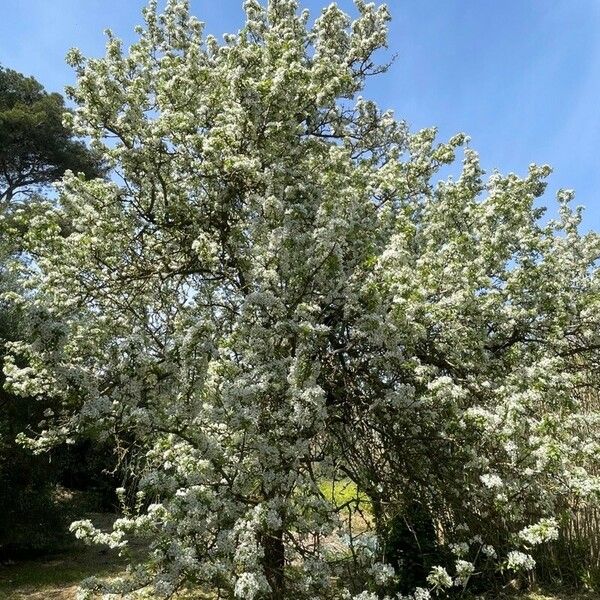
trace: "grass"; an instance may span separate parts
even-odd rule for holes
[[[5,600],[75,600],[77,585],[83,579],[92,575],[110,577],[118,574],[125,567],[116,555],[91,547],[76,550],[53,557],[9,565],[0,566],[0,599]],[[486,596],[486,600],[598,600],[599,594],[564,590],[551,592],[533,592],[500,598]],[[180,600],[207,598],[205,595],[185,594]]]
[[[76,549],[50,557],[0,566],[0,597],[4,600],[71,600],[75,598],[77,586],[84,579],[92,575],[109,576],[118,574],[124,567],[123,563],[115,555],[95,547]]]
[[[99,546],[87,546],[79,541],[66,550],[44,557],[0,565],[0,599],[5,600],[71,600],[75,598],[77,587],[82,580],[93,575],[104,577],[115,576],[124,569],[125,563],[116,553]],[[102,513],[91,513],[87,515],[97,526],[108,530],[116,516]]]
[[[0,566],[0,600],[75,600],[78,586],[82,580],[93,575],[103,578],[116,577],[124,571],[125,563],[115,553],[94,546],[77,548],[54,556]],[[206,600],[211,597],[199,591],[188,592],[177,594],[178,600]]]
[[[77,549],[52,557],[0,566],[0,599],[5,600],[75,600],[78,582],[91,575],[108,577],[117,575],[124,569],[124,564],[115,554],[102,551],[95,547]],[[532,592],[499,598],[486,596],[486,600],[598,600],[599,594],[564,590],[551,592]],[[180,600],[189,600],[203,598],[208,596],[187,593]]]
[[[523,600],[598,600],[598,594],[590,592],[581,592],[565,590],[560,591],[550,592],[533,592],[525,594],[520,597]]]
[[[367,513],[371,513],[371,505],[367,495],[363,492],[359,491],[355,483],[348,480],[341,480],[335,481],[327,480],[323,480],[319,485],[320,490],[324,497],[334,505],[339,508],[348,505],[354,508],[358,507]]]
[[[52,556],[10,564],[0,565],[0,600],[75,600],[78,584],[84,579],[93,575],[107,578],[118,576],[125,568],[125,561],[118,557],[117,553],[98,546],[86,546],[79,544],[69,550]],[[572,590],[557,590],[544,592],[533,592],[503,596],[486,596],[484,600],[599,600],[600,594],[596,593],[577,592]],[[322,489],[324,495],[338,507],[357,500],[364,512],[369,513],[368,500],[359,493],[354,485],[347,482],[323,482]],[[89,515],[96,524],[108,529],[114,516],[96,513]],[[178,596],[179,600],[196,600],[210,598],[199,591],[191,591]]]

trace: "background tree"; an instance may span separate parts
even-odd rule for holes
[[[27,259],[22,242],[31,221],[36,218],[43,205],[43,193],[69,169],[93,178],[106,172],[101,162],[62,122],[66,110],[62,96],[56,93],[48,94],[35,79],[6,68],[0,68],[0,295],[0,354],[4,356],[6,343],[20,338],[23,334],[23,312],[11,302],[9,296],[20,290],[19,283],[10,271],[10,263]],[[66,525],[65,516],[54,499],[56,484],[62,480],[75,481],[66,474],[76,462],[61,450],[53,452],[53,461],[47,456],[34,456],[15,441],[17,434],[38,424],[43,418],[44,407],[32,397],[17,398],[2,388],[0,394],[0,504],[4,507],[0,516],[0,557],[7,558],[48,550],[65,542]],[[80,466],[78,471],[87,473],[89,487],[91,468],[87,472]],[[80,453],[79,459],[92,457]],[[109,462],[104,458],[101,462],[106,466]],[[98,471],[96,476],[103,481]]]
[[[39,452],[90,430],[138,448],[137,506],[104,533],[85,520],[72,525],[78,536],[126,551],[131,536],[146,536],[148,561],[119,582],[88,581],[88,589],[130,594],[147,587],[166,598],[186,584],[213,588],[226,598],[376,598],[402,587],[402,542],[408,530],[427,537],[418,565],[429,589],[461,588],[495,569],[529,570],[535,565],[530,548],[555,538],[565,499],[571,492],[593,502],[600,484],[589,468],[598,450],[597,412],[583,410],[576,393],[598,361],[598,237],[579,235],[579,214],[569,208],[570,193],[559,194],[560,218],[544,225],[533,201],[542,194],[549,168],[532,165],[526,177],[493,175],[485,182],[475,153],[467,148],[456,178],[440,181],[440,167],[453,164],[465,135],[437,145],[433,129],[410,134],[404,124],[360,96],[368,76],[384,71],[373,55],[386,44],[387,9],[358,0],[354,22],[334,4],[323,10],[313,26],[294,0],[246,1],[244,29],[219,44],[190,13],[187,1],[171,0],[162,15],[151,2],[137,40],[127,52],[110,33],[105,58],[86,61],[76,49],[68,57],[77,72],[75,131],[88,136],[118,177],[111,182],[66,174],[57,205],[47,205],[27,233],[27,250],[35,261],[22,275],[23,286],[36,290],[16,300],[29,311],[27,339],[13,343],[4,369],[12,390],[54,402],[38,434],[21,440]],[[344,531],[337,507],[323,493],[322,481],[349,478],[369,497],[376,532]],[[413,597],[427,599],[430,592],[421,588]],[[73,224],[66,236],[60,223]]]
[[[66,110],[62,96],[57,93],[47,93],[38,81],[11,69],[0,67],[0,201],[3,210],[20,198],[25,198],[58,180],[67,169],[83,173],[90,178],[104,172],[98,158],[92,154],[83,142],[74,139],[72,131],[62,123]]]

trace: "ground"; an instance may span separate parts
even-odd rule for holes
[[[0,600],[75,600],[78,583],[87,577],[94,575],[108,577],[116,575],[124,569],[124,561],[113,552],[98,546],[86,546],[80,545],[68,551],[48,557],[42,557],[38,559],[7,564],[0,564]],[[504,597],[502,600],[599,600],[600,594],[568,591],[553,592],[520,594],[520,596]],[[88,515],[96,524],[108,527],[114,517],[104,514],[96,513]],[[179,600],[207,600],[204,594],[187,594]],[[498,597],[488,597],[484,600],[500,600]]]
[[[96,547],[88,547],[75,550],[48,558],[0,566],[0,599],[5,600],[75,600],[78,581],[93,574],[108,576],[116,574],[123,568],[123,564],[113,555]],[[565,591],[550,593],[530,593],[511,598],[515,600],[598,600],[600,595]]]
[[[95,548],[90,548],[62,554],[49,558],[0,566],[0,598],[8,600],[74,600],[78,582],[94,573],[108,576],[113,573],[117,573],[122,567],[113,557],[102,553]]]

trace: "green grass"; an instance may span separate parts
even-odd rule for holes
[[[339,508],[349,504],[354,509],[358,507],[363,511],[371,514],[371,505],[367,495],[363,492],[359,491],[355,483],[348,480],[333,481],[325,480],[318,485],[325,498],[331,502],[335,506]]]

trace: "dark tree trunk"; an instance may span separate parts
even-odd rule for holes
[[[285,561],[285,549],[283,539],[283,530],[265,533],[262,538],[262,545],[264,550],[263,567],[266,578],[271,588],[270,600],[284,600],[285,596],[285,575],[284,571]]]

